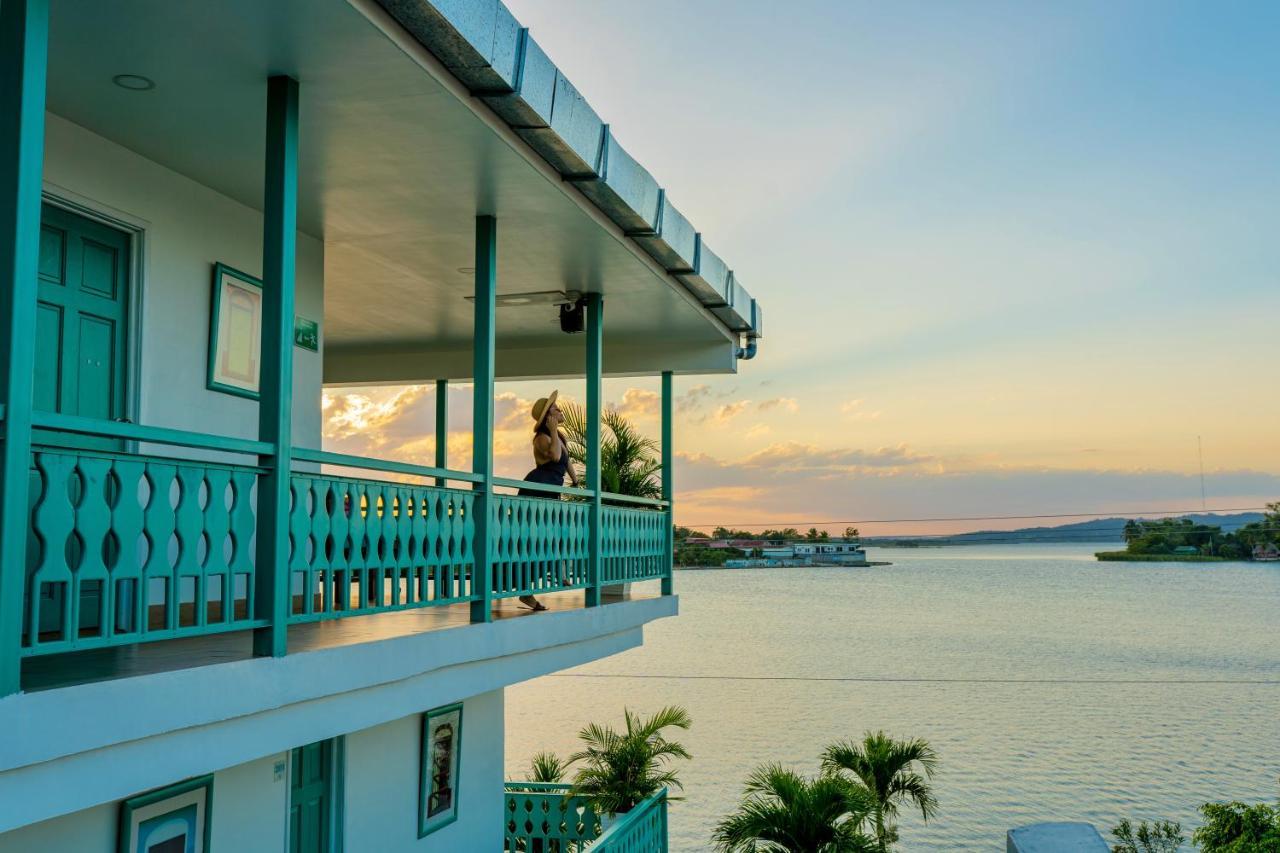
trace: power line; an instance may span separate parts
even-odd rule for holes
[[[946,522],[959,521],[969,522],[999,520],[1024,520],[1070,518],[1131,517],[1157,515],[1170,515],[1174,516],[1266,511],[1268,507],[1257,507],[1217,508],[1210,510],[1144,510],[1125,513],[1116,511],[1018,515],[1001,515],[966,517],[940,517],[918,518],[808,521],[784,521],[741,523],[720,523],[704,522],[693,525],[680,525],[692,527],[736,527],[740,528],[788,526],[820,526],[843,525]]]
[[[877,683],[967,684],[1054,685],[1229,685],[1280,686],[1280,679],[1131,679],[1075,678],[966,678],[944,677],[814,676],[746,676],[674,674],[555,673],[544,677],[556,678],[673,680],[688,681],[704,680],[754,682]]]

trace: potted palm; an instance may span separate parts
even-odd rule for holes
[[[569,765],[578,765],[572,781],[571,795],[583,797],[600,816],[602,832],[617,818],[665,787],[682,788],[672,761],[691,758],[685,747],[665,736],[664,731],[671,728],[688,729],[692,722],[686,709],[668,705],[647,719],[628,710],[624,710],[624,728],[620,731],[608,725],[591,724],[583,728],[579,735],[584,748],[568,758]]]

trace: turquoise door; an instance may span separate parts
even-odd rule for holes
[[[34,409],[106,420],[120,420],[125,417],[129,291],[130,236],[116,229],[47,204],[42,208],[35,338],[36,353],[33,395]],[[36,430],[33,443],[103,450],[120,450],[119,441]],[[49,585],[40,593],[40,632],[58,632],[63,605],[63,585]],[[101,584],[89,583],[81,587],[79,630],[92,632],[98,629]],[[33,471],[31,491],[33,501],[41,485]]]
[[[125,415],[129,292],[129,236],[117,230],[47,204],[42,209],[36,336],[36,370],[34,380],[35,409],[107,420],[121,420]],[[37,443],[56,441],[52,436],[36,435]],[[93,439],[77,439],[80,447]]]
[[[335,778],[338,767],[337,741],[325,740],[293,750],[291,754],[289,817],[290,853],[329,853],[339,848],[334,839],[335,789]]]

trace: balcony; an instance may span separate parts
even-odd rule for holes
[[[515,598],[525,595],[549,596],[553,611],[593,604],[621,595],[628,584],[658,581],[651,593],[670,592],[670,503],[581,489],[542,487],[546,498],[504,493],[529,484],[466,472],[292,448],[285,523],[276,527],[286,564],[262,571],[264,520],[258,497],[270,469],[259,462],[270,455],[260,442],[36,412],[35,425],[48,443],[33,444],[22,654],[25,690],[250,656],[252,638],[281,625],[285,649],[311,649],[516,615]],[[172,640],[152,655],[149,647],[122,660],[79,653]],[[128,444],[171,447],[167,454],[118,449]],[[74,435],[80,447],[59,446]],[[79,665],[64,668],[71,652]],[[478,553],[489,555],[477,572]],[[192,458],[192,451],[220,461]]]
[[[582,798],[570,795],[569,785],[520,782],[508,782],[505,787],[504,812],[506,821],[504,831],[504,853],[581,853],[588,850],[598,853],[666,853],[668,844],[667,827],[667,789],[660,791],[603,828],[601,818]]]

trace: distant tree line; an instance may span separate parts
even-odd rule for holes
[[[1156,555],[1171,554],[1190,548],[1203,556],[1237,560],[1250,559],[1256,546],[1275,546],[1280,540],[1280,501],[1268,504],[1263,520],[1247,524],[1235,531],[1224,534],[1220,526],[1196,523],[1189,519],[1131,520],[1126,522],[1123,531],[1128,553],[1140,555]]]
[[[804,541],[828,541],[831,537],[830,532],[813,527],[803,533],[795,527],[754,531],[735,529],[721,526],[713,528],[709,534],[685,526],[676,526],[674,531],[677,542],[689,539],[734,539]],[[844,533],[845,539],[857,539],[860,533],[856,527],[846,527]]]

